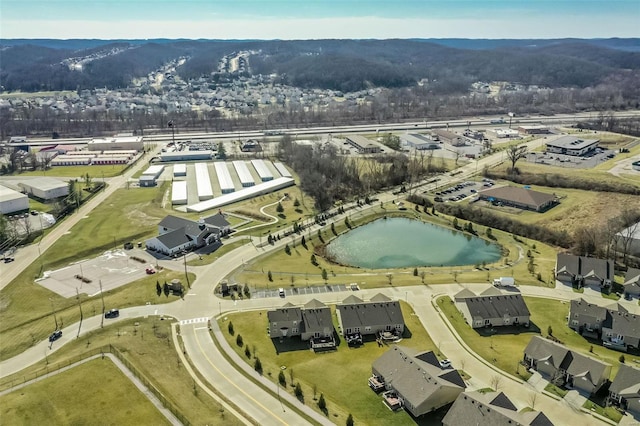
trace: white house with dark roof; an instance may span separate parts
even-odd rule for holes
[[[595,285],[604,288],[610,287],[614,277],[614,262],[610,260],[559,253],[557,256],[556,269],[555,268],[556,279],[566,284],[578,287],[578,288],[590,285]]]
[[[195,221],[171,215],[165,217],[158,225],[158,230],[159,236],[146,240],[146,249],[161,253],[170,256],[180,253],[184,251],[205,246],[220,240],[222,237],[230,232],[230,225],[223,214],[219,213],[212,216]]]
[[[609,394],[608,399],[610,403],[620,407],[632,416],[638,421],[640,421],[640,369],[623,364],[621,364],[619,369],[609,388]]]
[[[396,335],[401,335],[404,330],[405,324],[402,312],[398,301],[393,301],[382,294],[376,294],[368,303],[353,295],[349,296],[340,304],[336,305],[336,311],[341,329],[341,333],[348,341],[352,338],[357,339],[360,335],[360,343],[363,335],[374,335],[378,336],[382,333],[390,333]]]
[[[537,411],[519,411],[510,399],[502,392],[490,392],[482,393],[478,391],[469,392],[465,391],[459,395],[445,416],[442,421],[443,426],[476,426],[480,425],[503,426],[553,426],[553,424],[544,413]]]
[[[457,308],[463,315],[467,323],[473,328],[504,326],[523,325],[528,326],[530,321],[530,312],[521,294],[504,293],[494,287],[490,287],[482,293],[477,295],[468,289],[464,289],[454,296],[454,300]]]
[[[539,336],[533,336],[524,351],[524,361],[531,368],[536,370],[557,386],[569,386],[584,394],[590,395],[598,391],[609,379],[611,372],[611,365],[571,350],[565,346]]]
[[[398,409],[403,407],[415,417],[431,412],[454,401],[467,386],[457,370],[449,368],[442,368],[434,352],[419,352],[396,344],[374,361],[372,365],[372,377],[369,382],[373,381],[382,385],[386,391],[384,395],[384,402],[390,409]]]

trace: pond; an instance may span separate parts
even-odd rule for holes
[[[471,235],[415,220],[404,218],[388,218],[377,220],[352,230],[334,239],[327,247],[327,254],[335,261],[341,264],[364,268],[375,269],[430,266],[445,266],[472,265],[494,262],[501,258],[501,250],[498,245]]]

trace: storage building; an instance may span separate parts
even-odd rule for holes
[[[37,178],[29,179],[19,183],[19,186],[28,194],[43,200],[51,200],[69,195],[68,183],[57,179],[45,177],[39,177]]]
[[[160,156],[160,161],[164,162],[185,161],[207,160],[211,160],[213,156],[213,151],[207,150],[202,151],[179,151],[163,153]]]
[[[183,177],[187,175],[187,169],[186,164],[175,164],[173,168],[173,173],[174,177]]]
[[[222,194],[230,193],[236,191],[228,169],[226,162],[215,162],[214,166]]]
[[[120,150],[135,150],[136,152],[144,150],[143,139],[141,136],[115,136],[117,137],[105,138],[95,138],[88,142],[88,149],[91,151]]]
[[[174,181],[172,184],[172,205],[176,205],[187,204],[187,181]]]
[[[196,163],[195,165],[196,179],[198,198],[200,201],[212,199],[213,197],[213,192],[207,164],[205,163]]]
[[[91,164],[98,165],[123,164],[127,164],[131,158],[127,156],[107,155],[100,155],[95,157],[91,160]]]
[[[276,163],[273,163],[278,172],[280,173],[282,177],[291,178],[292,176],[291,174],[283,163],[279,162],[274,162]]]
[[[439,142],[432,139],[424,135],[416,133],[408,133],[400,136],[400,140],[403,147],[412,148],[418,150],[426,150],[439,149],[441,146]]]
[[[241,183],[242,187],[247,187],[254,186],[255,182],[253,177],[250,172],[245,162],[243,161],[233,161],[233,165]]]
[[[66,166],[85,165],[89,165],[94,156],[77,156],[63,155],[59,155],[51,160],[51,166]]]
[[[164,165],[153,165],[143,172],[139,179],[139,187],[151,187],[156,185],[156,182],[164,170]]]
[[[0,185],[0,214],[9,214],[24,211],[29,209],[29,203],[27,195],[21,193],[5,187]]]
[[[251,162],[256,170],[259,176],[263,182],[273,180],[273,175],[269,170],[266,164],[263,160],[259,159],[253,159],[255,160],[251,160]]]

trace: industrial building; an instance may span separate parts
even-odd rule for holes
[[[143,172],[139,179],[139,187],[148,187],[155,186],[157,180],[160,176],[164,170],[165,166],[161,165],[153,165]]]
[[[126,156],[108,155],[98,155],[91,160],[91,165],[109,165],[122,164],[126,164],[130,161],[130,157]]]
[[[466,143],[466,139],[462,136],[450,131],[442,129],[436,129],[432,131],[434,135],[438,141],[449,144],[453,146],[464,146]]]
[[[523,125],[518,127],[518,130],[520,133],[532,135],[533,134],[551,134],[550,130],[547,126],[541,125]]]
[[[441,145],[438,141],[434,141],[434,140],[424,135],[416,133],[407,133],[400,136],[401,146],[408,148],[412,148],[418,150],[424,150],[439,149]]]
[[[173,168],[173,173],[174,177],[185,177],[187,174],[187,169],[186,164],[175,164]]]
[[[24,192],[36,198],[43,200],[51,200],[69,195],[69,190],[68,183],[58,179],[43,177],[36,177],[38,178],[29,179],[19,183]]]
[[[50,165],[53,166],[66,166],[87,165],[91,164],[91,162],[94,156],[88,156],[66,155],[59,155],[52,159]]]
[[[595,150],[598,146],[600,140],[594,139],[583,139],[572,136],[564,136],[546,143],[546,148],[547,152],[575,156],[581,156]]]
[[[255,182],[253,177],[250,172],[245,162],[243,161],[233,161],[233,165],[241,183],[242,187],[247,187],[254,186]]]
[[[521,209],[530,210],[541,212],[545,211],[558,203],[558,197],[554,194],[550,194],[532,190],[527,188],[510,186],[502,186],[483,190],[478,193],[479,199],[488,201],[497,204],[516,207]]]
[[[385,147],[384,145],[376,141],[373,141],[363,136],[359,135],[350,135],[346,137],[346,142],[352,146],[357,149],[358,153],[363,154],[373,154],[383,152]]]
[[[264,160],[259,159],[250,160],[253,165],[262,181],[263,182],[273,180],[273,174],[269,170]]]
[[[21,193],[0,185],[0,214],[8,214],[25,211],[29,209],[29,203],[27,195]]]
[[[498,129],[493,129],[488,131],[493,134],[496,138],[514,138],[519,136],[519,134],[518,130],[507,128],[496,128]]]
[[[160,161],[163,162],[186,161],[209,160],[213,159],[213,151],[207,150],[203,151],[181,151],[162,153],[160,156]]]
[[[235,187],[231,178],[226,162],[215,162],[214,166],[220,187],[222,194],[230,193],[235,191]]]
[[[213,198],[213,192],[210,178],[207,163],[195,163],[196,181],[198,197],[199,201],[209,200]]]
[[[143,138],[140,136],[116,136],[111,138],[95,138],[88,142],[88,149],[92,151],[119,150],[135,150],[136,152],[144,150]]]
[[[187,181],[174,181],[172,184],[172,205],[178,205],[187,204]]]
[[[191,205],[185,209],[189,212],[201,212],[212,209],[221,207],[230,204],[273,192],[287,187],[295,185],[294,179],[281,177],[273,180],[256,185],[252,187],[244,188],[233,193],[227,194]]]
[[[280,162],[277,162],[273,163],[276,170],[280,173],[282,177],[291,178],[292,176],[291,174],[284,164]]]

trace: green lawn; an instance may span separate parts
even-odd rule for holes
[[[568,327],[566,318],[569,313],[569,303],[550,299],[525,297],[525,301],[531,313],[531,325],[529,329],[522,327],[516,330],[509,328],[501,332],[501,327],[496,327],[494,333],[484,329],[477,331],[466,324],[462,315],[456,308],[452,300],[447,296],[443,296],[437,299],[438,305],[461,337],[478,355],[510,374],[517,374],[524,378],[528,378],[528,374],[521,366],[517,367],[518,362],[522,360],[525,348],[533,336],[538,335],[546,336],[550,326],[554,336],[572,349],[595,358],[612,365],[611,378],[615,377],[619,366],[619,357],[621,353],[605,348],[599,344],[590,342]]]
[[[306,343],[293,344],[294,340],[282,345],[279,354],[273,342],[266,333],[268,326],[266,311],[227,314],[218,321],[229,344],[253,366],[253,359],[248,360],[243,349],[236,344],[237,335],[241,335],[245,346],[249,347],[252,355],[260,358],[265,376],[277,383],[279,371],[284,371],[287,387],[280,390],[293,393],[292,381],[301,385],[304,395],[305,404],[317,410],[317,402],[314,397],[314,385],[316,398],[323,392],[331,421],[337,424],[344,424],[349,413],[354,416],[355,424],[380,424],[411,425],[416,423],[403,411],[393,413],[384,406],[379,395],[375,394],[368,386],[367,381],[371,374],[371,363],[390,347],[378,347],[375,342],[370,342],[359,348],[351,348],[341,339],[337,351],[322,353],[315,353],[309,350]],[[402,340],[401,345],[422,350],[438,350],[408,305],[401,301],[404,318],[411,337]],[[331,306],[335,330],[338,326],[334,306]],[[232,337],[228,332],[229,321],[233,323],[235,333]]]
[[[549,383],[545,388],[546,391],[559,397],[560,398],[564,398],[564,397],[568,392],[569,391],[560,388],[551,383]]]
[[[112,362],[109,358],[93,360],[50,378],[32,384],[27,387],[0,397],[0,406],[2,406],[2,423],[7,424],[148,424],[161,425],[170,423],[158,410]]]
[[[516,277],[518,284],[535,285],[547,285],[528,272],[526,259],[517,262],[519,255],[518,246],[522,248],[523,256],[530,249],[534,257],[535,271],[541,273],[543,281],[548,280],[556,259],[556,251],[552,247],[536,241],[520,238],[520,242],[515,241],[512,235],[493,229],[492,233],[496,243],[502,247],[506,256],[498,262],[485,265],[472,265],[452,267],[426,267],[418,268],[418,276],[413,275],[413,267],[388,270],[381,269],[371,270],[338,265],[328,261],[321,256],[322,246],[334,237],[329,225],[322,232],[322,242],[316,233],[304,233],[307,248],[301,245],[302,235],[296,235],[294,248],[293,241],[289,236],[291,253],[287,255],[283,249],[258,259],[255,263],[248,265],[234,277],[237,282],[247,283],[251,287],[261,288],[277,286],[290,285],[293,276],[293,286],[303,286],[323,283],[322,269],[326,269],[328,276],[328,284],[358,282],[364,289],[389,285],[387,273],[392,273],[392,285],[422,285],[421,271],[425,273],[425,283],[432,284],[457,282],[488,282],[494,278],[507,275]],[[356,226],[381,217],[397,215],[414,218],[450,228],[453,218],[442,215],[435,216],[414,210],[409,202],[408,210],[403,212],[395,210],[395,206],[374,207],[362,217],[353,215],[350,221]],[[334,226],[337,234],[348,231],[342,219]],[[474,228],[480,237],[486,236],[486,227],[475,225]],[[311,256],[314,252],[318,266],[311,264]],[[272,272],[273,283],[268,281],[268,271]]]
[[[623,416],[616,408],[612,406],[608,407],[603,407],[589,400],[584,403],[583,407],[600,415],[612,420],[617,423],[621,420]]]
[[[193,258],[187,262],[188,265],[193,266],[197,266],[206,265],[212,263],[219,258],[224,255],[237,248],[250,242],[250,238],[240,238],[233,241],[228,242],[225,240],[223,240],[223,245],[212,253],[199,255],[199,257]]]
[[[234,426],[242,424],[235,418],[224,411],[220,405],[198,386],[194,387],[194,382],[178,358],[171,337],[169,321],[161,321],[157,316],[123,321],[113,325],[106,324],[105,328],[96,330],[81,338],[68,343],[48,357],[49,366],[54,366],[60,364],[65,365],[87,351],[110,344],[119,349],[126,359],[158,389],[188,420],[192,424],[222,424]],[[37,371],[39,376],[45,372],[45,359],[23,371],[10,377],[3,378],[0,388],[4,389],[6,384],[21,382],[26,378],[31,379]],[[99,400],[88,402],[83,406],[89,410],[103,411],[103,403]],[[113,391],[100,394],[103,399],[120,398],[120,394],[127,397],[129,393]],[[122,420],[121,424],[158,424],[152,419],[142,419],[135,422]],[[108,403],[105,408],[111,411],[126,411],[127,403],[117,406]],[[41,422],[28,422],[28,424],[72,424],[68,422],[45,421]],[[76,404],[75,399],[82,403],[82,398],[72,398],[67,401],[69,405]],[[55,405],[55,409],[66,409],[65,401]],[[25,422],[12,422],[2,421],[3,424],[25,424]],[[99,424],[99,422],[81,422],[81,424]],[[78,393],[79,387],[68,389]],[[9,407],[3,403],[2,407]]]

